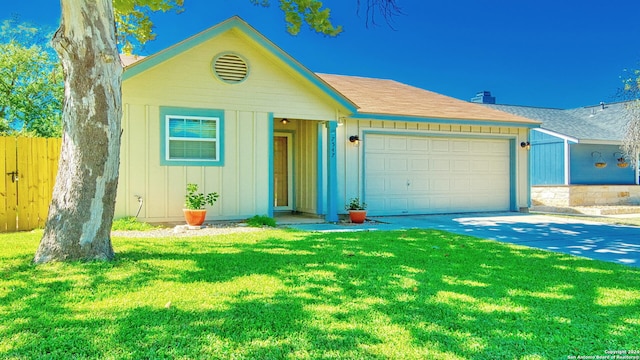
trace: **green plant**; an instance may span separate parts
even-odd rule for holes
[[[155,226],[148,223],[138,221],[137,217],[131,216],[127,217],[124,217],[113,221],[112,226],[112,230],[118,230],[129,231],[133,230],[138,231],[152,230],[158,228],[158,226]]]
[[[361,200],[357,197],[350,199],[350,202],[345,205],[345,210],[349,211],[350,210],[365,210],[367,205],[366,203],[362,202],[359,201]]]
[[[275,219],[265,215],[264,216],[256,215],[251,218],[247,219],[246,222],[250,227],[261,227],[265,226],[272,227],[276,227],[276,223]]]
[[[202,193],[198,193],[198,184],[188,183],[187,186],[187,194],[185,198],[185,207],[190,210],[199,210],[204,209],[204,205],[212,205],[216,202],[219,195],[215,192],[206,194]]]

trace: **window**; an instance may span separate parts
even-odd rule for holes
[[[222,165],[222,112],[214,110],[170,108],[161,108],[162,133],[163,143],[161,165],[191,165],[195,166]]]

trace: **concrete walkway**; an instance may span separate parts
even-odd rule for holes
[[[510,213],[483,213],[477,214],[431,215],[416,216],[374,217],[375,221],[360,225],[319,223],[321,224],[293,224],[288,227],[309,231],[319,231],[323,232],[348,231],[401,230],[416,228],[445,230],[449,232],[521,245],[595,259],[623,264],[640,268],[640,227],[605,224],[601,223],[576,219],[534,214]]]

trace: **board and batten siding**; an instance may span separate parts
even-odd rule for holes
[[[258,214],[267,214],[269,199],[269,188],[268,173],[269,154],[265,149],[269,148],[268,126],[269,114],[237,111],[225,111],[225,135],[224,166],[160,166],[160,136],[150,136],[144,140],[135,134],[159,134],[159,111],[158,107],[138,106],[126,104],[123,128],[127,129],[123,133],[120,174],[120,185],[117,202],[116,217],[131,216],[136,214],[139,204],[136,196],[142,196],[143,206],[139,216],[141,220],[150,222],[179,221],[183,219],[182,210],[184,206],[185,187],[187,183],[198,183],[202,192],[216,192],[220,194],[218,202],[213,206],[208,208],[207,218],[220,220],[243,218]]]
[[[528,151],[520,148],[520,142],[527,141],[529,129],[525,128],[494,126],[483,126],[444,124],[420,122],[388,121],[366,120],[347,120],[344,126],[339,127],[338,136],[338,143],[339,149],[338,154],[342,155],[338,163],[338,176],[340,180],[339,193],[339,200],[345,203],[352,197],[362,197],[364,193],[364,147],[366,143],[366,134],[395,134],[425,136],[466,137],[507,139],[515,141],[515,187],[512,191],[516,197],[514,205],[518,208],[524,208],[529,207]],[[353,135],[358,135],[363,141],[358,147],[347,140]],[[339,150],[344,145],[344,151]],[[366,201],[366,194],[363,200]]]
[[[563,185],[568,183],[565,177],[565,161],[567,157],[565,153],[565,140],[539,131],[533,130],[530,135],[531,149],[531,186],[542,185]]]
[[[239,219],[267,214],[270,207],[269,171],[274,125],[270,122],[275,118],[300,119],[300,125],[294,137],[295,157],[296,205],[302,211],[316,213],[317,165],[317,121],[333,120],[339,105],[325,93],[310,84],[308,80],[288,67],[284,62],[239,32],[231,31],[177,54],[173,57],[130,78],[125,77],[123,84],[123,130],[120,175],[115,218],[136,215],[139,204],[136,196],[142,196],[143,204],[139,217],[142,221],[157,222],[181,221],[186,183],[198,183],[202,192],[218,192],[220,197],[217,203],[208,209],[207,220]],[[223,166],[161,166],[160,107],[168,107],[221,110],[224,114]],[[249,77],[240,84],[231,85],[218,80],[211,69],[212,59],[224,52],[236,53],[246,60],[249,66]]]

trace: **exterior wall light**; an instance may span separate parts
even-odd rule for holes
[[[286,125],[290,122],[287,118],[283,118],[280,122],[284,125]]]
[[[532,149],[531,148],[531,145],[529,141],[525,141],[527,142],[521,142],[520,144],[521,148],[528,150]]]
[[[358,135],[354,135],[349,137],[349,141],[355,145],[359,145],[359,144],[361,140],[360,140]]]

